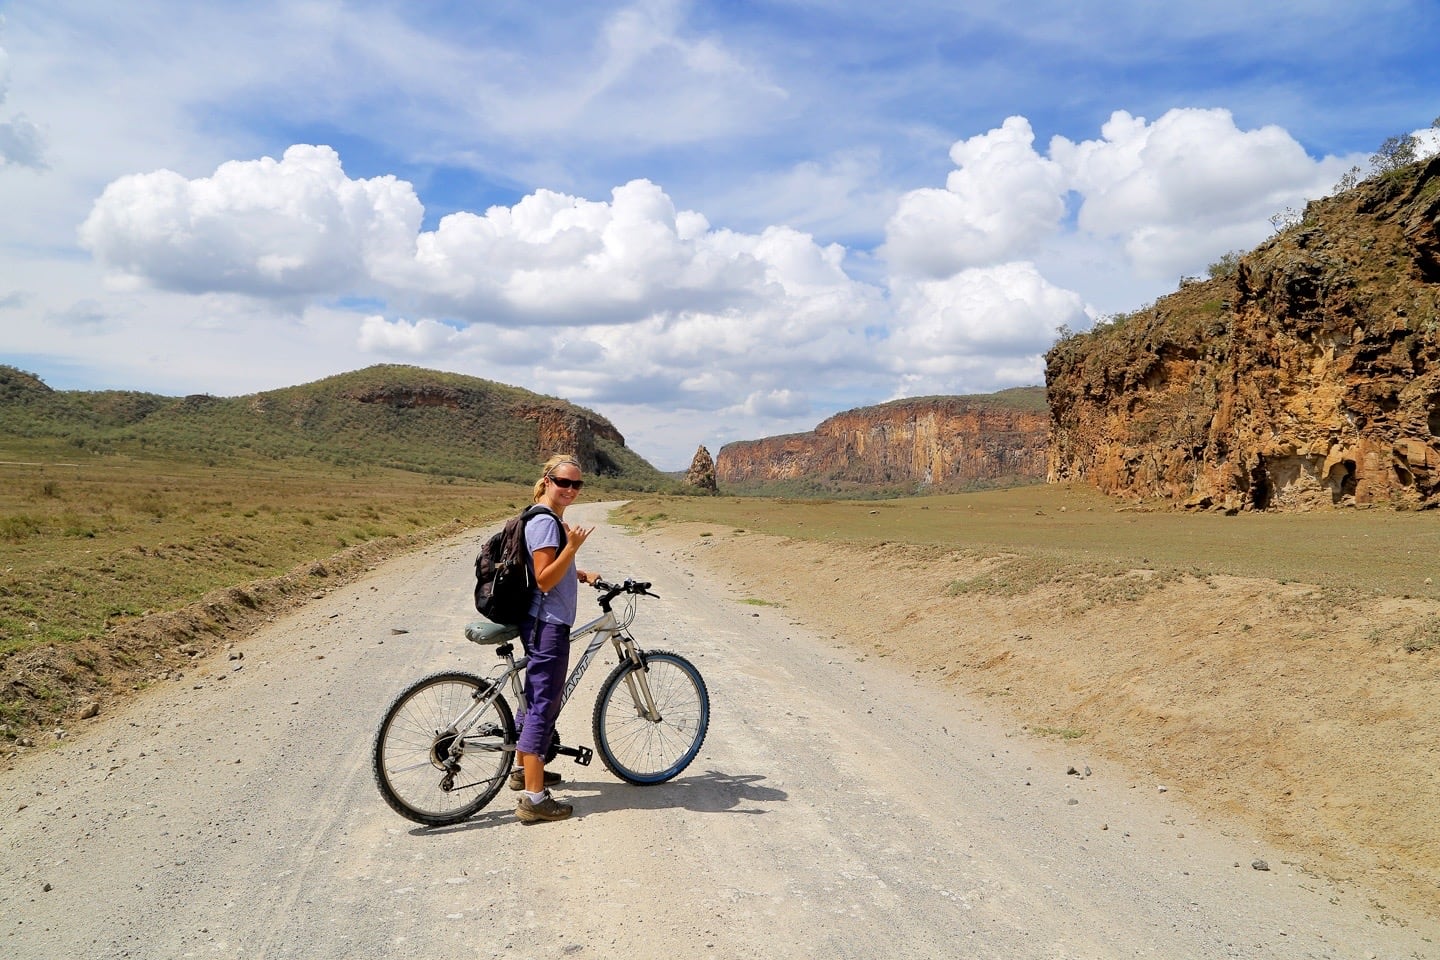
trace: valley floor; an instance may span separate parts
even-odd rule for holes
[[[722,574],[757,605],[776,605],[863,658],[882,658],[893,667],[993,707],[1022,731],[1068,744],[1080,776],[1087,765],[1119,764],[1153,790],[1173,791],[1216,820],[1258,833],[1292,855],[1291,865],[1304,872],[1381,891],[1371,906],[1382,918],[1393,901],[1440,914],[1440,648],[1406,650],[1405,638],[1440,609],[1431,599],[1337,600],[1308,585],[1225,576],[1162,578],[1136,570],[1122,584],[1097,582],[1082,573],[1018,591],[955,590],[1000,562],[890,544],[875,548],[824,546],[698,525],[660,527],[643,535],[681,558]]]

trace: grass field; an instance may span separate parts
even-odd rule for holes
[[[1014,577],[1046,579],[1083,570],[1101,575],[1141,568],[1164,574],[1226,574],[1312,584],[1341,599],[1349,593],[1440,598],[1440,514],[1401,512],[1380,509],[1226,515],[1165,510],[1141,510],[1082,487],[1038,485],[1005,490],[886,501],[757,500],[731,497],[703,498],[646,497],[632,502],[618,514],[624,521],[641,526],[670,522],[704,522],[730,531],[743,530],[810,541],[861,544],[901,543],[988,556],[1007,555]]]
[[[77,641],[151,613],[178,608],[215,589],[280,575],[300,563],[321,559],[353,545],[391,538],[408,538],[442,526],[471,526],[487,522],[528,503],[528,491],[514,484],[447,483],[397,471],[354,472],[290,466],[219,468],[118,456],[93,457],[81,452],[10,448],[0,452],[0,651]]]

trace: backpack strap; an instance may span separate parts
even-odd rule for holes
[[[525,537],[525,526],[532,517],[541,514],[545,514],[555,518],[557,524],[559,539],[559,545],[556,552],[562,551],[568,543],[568,538],[562,520],[551,509],[541,504],[536,504],[525,509],[521,515],[520,537],[527,566],[531,566],[533,575],[533,567],[530,550]]]

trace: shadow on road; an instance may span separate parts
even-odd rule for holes
[[[575,802],[575,820],[618,810],[681,808],[701,813],[735,813],[756,815],[768,812],[760,804],[779,802],[789,798],[783,790],[763,785],[763,775],[734,775],[712,770],[702,774],[680,777],[659,785],[637,786],[609,778],[597,779],[567,780],[559,791],[560,798]],[[418,827],[410,832],[416,836],[442,836],[457,832],[515,823],[513,793],[502,791],[485,811],[465,822],[443,827]]]

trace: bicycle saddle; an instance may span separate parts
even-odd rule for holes
[[[472,642],[483,645],[497,645],[517,638],[520,632],[518,625],[506,625],[485,621],[476,621],[467,625],[465,629],[465,637]]]

